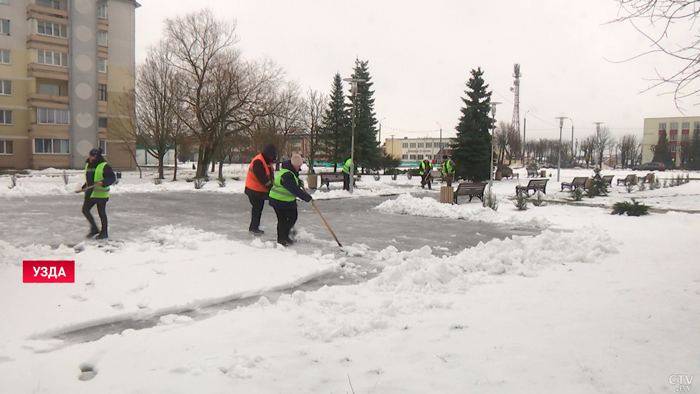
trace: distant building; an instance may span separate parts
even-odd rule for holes
[[[684,142],[688,142],[692,139],[694,135],[700,133],[700,116],[693,116],[689,117],[680,117],[644,118],[644,132],[642,142],[642,163],[652,162],[654,154],[651,148],[657,144],[660,135],[665,134],[676,166],[681,166],[681,161],[682,151],[681,147]]]
[[[429,137],[419,138],[405,138],[401,139],[395,139],[391,138],[385,140],[385,152],[389,155],[402,160],[402,164],[412,166],[425,159],[433,161],[436,163],[441,163],[441,158],[443,154],[451,155],[451,150],[450,146],[456,142],[453,138],[444,138],[442,139]]]
[[[135,65],[135,9],[141,5],[132,0],[0,0],[0,168],[83,168],[89,151],[94,147],[101,147],[112,166],[118,168],[132,168],[134,162],[122,138],[118,138],[110,124],[112,120],[133,116],[118,109],[117,99],[124,96],[134,87]]]

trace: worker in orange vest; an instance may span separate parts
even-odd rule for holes
[[[254,157],[250,164],[245,183],[245,193],[248,197],[252,207],[251,214],[251,219],[249,227],[249,233],[259,236],[265,233],[259,227],[265,200],[268,200],[268,194],[273,184],[274,177],[273,164],[276,159],[276,147],[272,144],[268,144],[263,148],[262,152]]]

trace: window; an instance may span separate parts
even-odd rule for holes
[[[672,145],[670,146],[670,150],[673,154],[673,152],[676,152],[676,145]]]
[[[0,140],[0,154],[7,154],[5,155],[13,154],[13,141],[4,141]]]
[[[107,19],[107,4],[103,3],[98,3],[97,8],[97,14],[98,18],[105,19]]]
[[[406,154],[405,154],[401,156],[402,161],[403,160],[407,160],[407,158],[408,158]]]
[[[416,143],[410,143],[410,148],[416,148]]]
[[[678,124],[677,122],[674,122],[670,123],[670,129],[673,130],[677,130],[678,128]]]
[[[408,143],[402,143],[402,148],[408,148]]]
[[[423,160],[423,155],[417,155],[417,159],[419,160]]]
[[[0,0],[0,4],[9,4],[9,0]]]
[[[37,138],[34,145],[34,153],[51,153],[66,154],[70,153],[69,150],[69,146],[70,144],[68,139],[59,139]]]
[[[416,160],[416,155],[409,155],[409,159],[412,160]]]
[[[44,7],[55,9],[60,9],[60,1],[58,0],[37,0],[37,5]]]
[[[107,85],[105,84],[98,84],[98,100],[101,101],[107,101]]]
[[[683,122],[682,125],[682,129],[685,130],[689,130],[689,127],[690,123],[688,122]]]
[[[0,49],[0,64],[10,64],[10,50],[4,50]]]
[[[432,155],[425,155],[425,158],[428,159],[432,159]]]
[[[37,108],[37,123],[42,124],[69,125],[69,111],[67,110],[47,108]]]
[[[61,24],[45,21],[39,20],[37,23],[37,30],[38,34],[42,35],[46,35],[67,38],[67,26]]]
[[[418,143],[417,146],[419,148],[424,148],[424,143]]]
[[[694,122],[694,130],[700,130],[700,122]]]
[[[432,148],[432,143],[425,143],[425,147],[428,148]]]
[[[38,63],[41,64],[60,66],[67,67],[68,63],[68,57],[67,53],[58,52],[46,50],[39,49],[37,51],[38,59]]]
[[[670,141],[676,141],[677,139],[677,134],[672,132],[670,135]]]
[[[683,133],[682,136],[682,141],[689,141],[689,134],[687,133]]]
[[[100,72],[106,73],[107,71],[107,59],[103,59],[101,58],[99,59],[98,60],[98,66],[97,68],[99,73]]]
[[[0,34],[4,34],[9,35],[10,33],[10,21],[5,19],[0,19]]]
[[[103,153],[101,154],[106,155],[107,155],[107,148],[106,141],[104,140],[99,140],[98,143],[99,148],[101,149]]]
[[[659,125],[658,130],[661,131],[665,131],[666,129],[666,123],[659,123]]]
[[[0,80],[0,95],[11,95],[11,81],[7,80]]]
[[[103,46],[107,46],[108,44],[108,33],[105,31],[99,31],[97,37],[97,41],[98,45]]]
[[[0,110],[0,125],[11,125],[12,123],[12,111],[10,110]]]
[[[42,94],[50,95],[54,95],[58,96],[61,93],[59,85],[45,84],[40,83],[39,86],[39,93]]]
[[[108,123],[106,117],[99,117],[98,120],[98,127],[102,128],[106,128]]]

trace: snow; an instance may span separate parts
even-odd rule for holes
[[[697,374],[700,370],[700,267],[697,263],[697,235],[700,231],[700,182],[694,180],[681,186],[630,192],[615,185],[610,196],[571,202],[560,189],[553,169],[544,205],[518,212],[511,200],[516,185],[528,183],[523,169],[520,179],[493,181],[500,208],[495,212],[476,203],[439,204],[439,183],[429,192],[420,188],[418,179],[363,176],[352,196],[335,184],[315,191],[314,198],[338,200],[395,194],[373,209],[370,215],[394,214],[447,218],[472,226],[488,223],[541,230],[538,235],[495,239],[452,254],[420,244],[415,250],[373,249],[361,244],[348,244],[342,254],[333,243],[315,242],[311,252],[280,247],[269,241],[231,239],[225,235],[179,226],[154,226],[141,238],[107,242],[87,241],[71,247],[42,245],[40,239],[18,245],[0,241],[0,393],[269,393],[273,392],[328,393],[425,393],[429,392],[526,393],[671,392],[681,388],[671,376]],[[192,175],[182,170],[178,182],[153,183],[153,174],[124,173],[120,183],[113,187],[114,199],[123,193],[243,193],[244,166],[228,166],[226,188],[212,181],[199,191],[183,179]],[[0,205],[3,200],[72,193],[82,184],[80,172],[67,172],[70,181],[64,185],[63,170],[43,170],[18,178],[19,185],[11,190],[9,176],[0,177]],[[22,260],[76,260],[75,284],[22,284]],[[316,277],[357,275],[359,259],[377,272],[361,283],[288,291]],[[64,337],[65,332],[123,321],[145,322],[143,327],[115,329],[93,338]],[[653,208],[651,215],[640,217],[610,215],[612,204],[633,197]],[[592,174],[591,170],[561,170],[561,181]],[[315,240],[300,222],[299,240]],[[228,309],[219,305],[245,299],[250,301]],[[624,177],[629,171],[608,170],[603,173]],[[673,178],[681,172],[666,172],[660,178]]]

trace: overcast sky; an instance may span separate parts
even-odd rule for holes
[[[136,39],[137,63],[143,62],[148,47],[162,37],[163,21],[209,7],[221,20],[237,20],[238,47],[249,60],[268,56],[286,71],[288,79],[296,81],[305,92],[310,88],[329,95],[336,71],[344,78],[350,77],[356,58],[368,62],[374,92],[376,117],[382,124],[382,141],[388,138],[439,136],[440,126],[444,137],[454,136],[470,71],[480,66],[498,104],[496,116],[498,121],[512,122],[514,106],[513,65],[518,62],[521,68],[520,109],[521,133],[527,111],[526,138],[559,138],[558,116],[571,117],[564,121],[564,139],[570,140],[572,123],[576,140],[594,133],[597,121],[617,135],[635,133],[641,138],[644,117],[681,116],[666,88],[640,93],[650,85],[656,69],[673,65],[667,57],[648,57],[619,63],[648,49],[648,42],[628,24],[606,24],[617,17],[617,1],[613,0],[468,0],[383,0],[342,2],[325,0],[138,0],[142,6],[136,10]],[[686,114],[693,115],[689,105]]]

